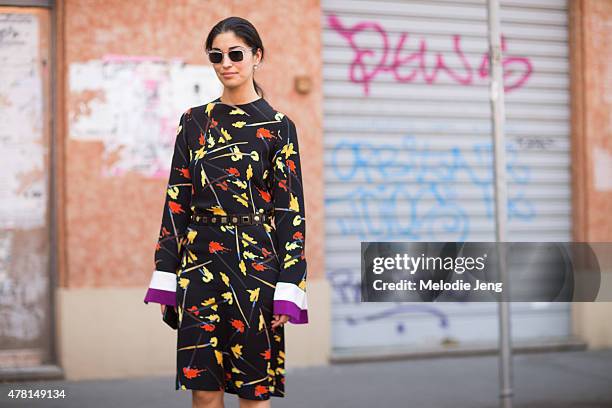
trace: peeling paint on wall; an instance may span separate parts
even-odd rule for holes
[[[181,114],[189,107],[199,105],[217,97],[221,92],[221,86],[211,66],[186,64],[181,61],[147,57],[110,55],[103,59],[71,64],[69,70],[70,100],[74,101],[69,108],[69,137],[76,140],[102,142],[104,146],[102,176],[111,177],[122,175],[132,170],[150,178],[162,178],[167,176],[173,150],[176,131]]]
[[[5,13],[0,15],[0,93],[0,135],[2,171],[0,175],[0,228],[32,228],[45,226],[46,202],[47,197],[44,159],[46,152],[46,146],[43,140],[42,78],[39,66],[39,22],[35,15]]]

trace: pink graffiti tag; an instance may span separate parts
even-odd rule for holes
[[[345,39],[350,45],[354,52],[354,57],[349,70],[349,78],[351,82],[363,84],[365,95],[369,94],[370,84],[377,75],[387,71],[392,73],[396,81],[401,83],[414,81],[420,72],[426,84],[434,84],[440,71],[445,71],[453,80],[462,85],[474,85],[474,69],[462,51],[460,43],[462,37],[457,34],[453,35],[453,50],[463,66],[463,73],[459,73],[447,66],[443,55],[437,52],[435,65],[429,75],[426,66],[427,44],[424,38],[420,40],[419,49],[411,54],[402,56],[403,46],[408,37],[408,33],[402,32],[395,47],[392,51],[386,30],[379,24],[372,21],[359,22],[350,28],[345,28],[335,14],[328,14],[328,25]],[[527,57],[504,56],[501,60],[504,72],[504,86],[506,92],[522,87],[532,74],[532,64]],[[379,34],[382,43],[380,47],[372,48],[366,48],[358,46],[355,39],[356,34],[367,30],[371,30]],[[489,52],[487,50],[476,72],[478,79],[486,79],[489,74]],[[417,64],[408,75],[400,75],[399,68],[413,63]],[[505,39],[502,34],[501,38],[502,52],[505,52],[507,48]],[[374,62],[374,66],[368,69],[366,61]],[[380,51],[380,57],[376,60],[376,51]]]

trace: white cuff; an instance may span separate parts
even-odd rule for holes
[[[278,282],[277,281],[273,300],[283,300],[292,302],[296,305],[301,309],[307,309],[307,299],[306,292],[294,284],[285,282]]]
[[[176,273],[161,271],[157,270],[153,272],[149,286],[149,288],[173,292],[176,292],[177,278]]]

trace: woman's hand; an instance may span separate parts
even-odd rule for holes
[[[164,314],[166,305],[164,304],[160,304],[161,308],[161,310],[162,316]]]
[[[276,329],[276,327],[280,326],[284,326],[284,324],[288,322],[289,318],[289,316],[288,315],[280,314],[281,315],[274,314],[273,316],[274,318],[272,322],[272,330]]]

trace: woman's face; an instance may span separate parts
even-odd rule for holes
[[[234,88],[238,88],[242,86],[246,83],[252,84],[252,80],[254,65],[259,63],[261,56],[261,50],[258,49],[256,54],[254,55],[248,45],[240,38],[235,35],[233,31],[229,31],[217,35],[214,39],[212,45],[212,50],[224,52],[222,61],[218,63],[212,63],[217,76],[225,87]],[[229,56],[228,51],[243,49],[243,59],[240,61],[232,61]]]

